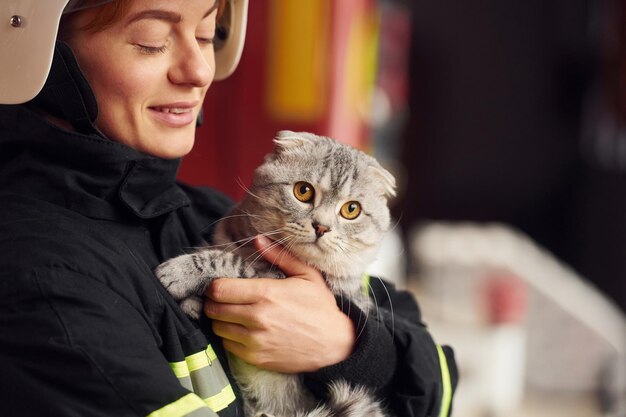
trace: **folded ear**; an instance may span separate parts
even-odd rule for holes
[[[394,176],[388,171],[380,166],[377,161],[374,165],[369,165],[368,168],[374,177],[379,180],[376,184],[379,184],[382,192],[385,196],[390,197],[394,197],[396,194],[396,181]]]
[[[305,132],[295,132],[287,130],[283,130],[276,133],[274,140],[276,147],[276,152],[279,153],[286,150],[299,148],[305,146],[312,144],[319,137],[311,133]]]

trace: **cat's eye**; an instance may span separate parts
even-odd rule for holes
[[[349,220],[356,219],[360,215],[361,211],[361,206],[358,202],[354,201],[349,201],[342,206],[340,210],[341,216]]]
[[[307,203],[311,202],[314,198],[315,194],[315,191],[312,185],[306,182],[301,181],[296,183],[293,190],[294,195],[299,201]]]

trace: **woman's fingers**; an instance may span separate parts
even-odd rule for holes
[[[251,304],[259,301],[266,297],[264,279],[219,278],[212,281],[207,287],[204,294],[211,300],[222,303],[237,304]]]
[[[246,326],[237,323],[229,322],[225,321],[213,320],[212,324],[212,328],[215,334],[223,338],[223,339],[232,341],[238,343],[242,345],[250,345],[250,332]]]
[[[257,237],[255,245],[264,258],[278,267],[288,276],[284,279],[260,278],[245,279],[225,278],[213,280],[206,290],[205,314],[212,319],[215,333],[223,338],[225,349],[246,361],[263,368],[283,372],[299,372],[312,371],[344,360],[352,351],[356,338],[354,324],[337,306],[335,298],[319,271],[294,257],[282,247],[262,237]]]

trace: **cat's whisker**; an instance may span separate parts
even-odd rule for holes
[[[223,219],[221,218],[218,219],[212,222],[206,226],[201,229],[200,230],[201,233],[205,232],[206,230],[211,228]]]
[[[225,243],[221,244],[214,244],[210,247],[215,248],[221,248],[226,251],[232,252],[231,248],[234,246],[237,247],[234,249],[239,249],[241,243],[245,244],[244,245],[253,239],[253,237],[246,237],[239,240]]]
[[[381,321],[381,315],[378,301],[375,294],[370,282],[368,282],[367,285],[369,289],[369,293],[373,294],[372,295],[372,304],[373,304],[375,308],[378,325],[380,325]]]
[[[357,323],[357,327],[359,330],[358,334],[356,336],[356,341],[360,338],[364,331],[367,323],[369,319],[369,314],[366,310],[366,312],[360,310],[359,318]],[[363,321],[360,320],[363,318]]]
[[[251,212],[244,210],[241,208],[239,208],[239,210],[244,216],[256,218],[265,220],[269,218],[260,214],[251,213]]]
[[[285,240],[286,244],[283,244],[283,248],[282,252],[284,252],[293,255],[295,252],[291,250],[299,243],[299,241],[296,236],[290,235],[289,234]]]
[[[283,244],[283,242],[285,242],[292,238],[289,236],[284,236],[284,237],[274,240],[265,248],[262,251],[258,252],[260,251],[255,252],[249,256],[244,260],[248,261],[252,256],[257,255],[252,259],[251,263],[254,264],[260,259],[269,251],[274,248]]]
[[[243,213],[245,214],[231,214],[218,219],[212,222],[199,231],[203,232],[217,224],[219,222],[223,220],[228,219],[240,217],[260,217],[260,216],[248,213]]]
[[[388,230],[388,232],[394,231],[398,228],[400,227],[400,223],[403,216],[401,212],[400,215],[396,220],[395,220],[393,224],[391,224]]]
[[[284,254],[290,254],[291,252],[289,248],[294,246],[295,242],[295,240],[290,236],[288,236],[283,239],[279,243],[282,247],[281,251],[279,255],[280,257],[284,256]],[[276,267],[272,264],[272,268]]]
[[[206,249],[206,247],[202,246],[190,246],[182,248],[185,254],[191,254]]]
[[[237,183],[242,190],[247,194],[258,199],[260,199],[262,198],[256,195],[257,194],[252,193],[250,189],[244,184],[243,180],[239,177],[237,177]]]
[[[357,252],[361,250],[365,247],[369,246],[371,245],[366,245],[359,241],[352,241],[348,239],[342,239],[346,247],[350,250],[354,252]]]
[[[340,294],[340,307],[341,311],[344,311],[345,307],[344,306],[344,295],[342,291]],[[351,303],[348,302],[348,308],[346,313],[350,318],[351,310]],[[356,323],[356,328],[359,328],[360,323]],[[356,339],[358,339],[359,335],[358,336],[357,334]]]
[[[224,248],[225,253],[226,252],[235,253],[241,248],[247,245],[252,241],[254,240],[254,236],[252,236],[236,241],[232,242],[232,243]]]
[[[393,304],[388,290],[384,282],[380,277],[376,277],[376,279],[378,279],[382,286],[385,291],[387,298],[389,301],[389,308],[391,316],[392,336],[392,337],[395,336],[395,319],[394,315]]]
[[[248,244],[254,240],[258,235],[254,235],[244,239],[243,243],[233,250],[235,251]],[[277,229],[273,231],[268,231],[261,234],[258,234],[269,238],[269,237],[273,236],[278,235],[281,233],[281,229]]]
[[[337,247],[343,251],[344,252],[357,252],[361,249],[361,245],[357,245],[357,242],[354,242],[347,238],[343,236],[337,236],[333,241]]]
[[[257,235],[253,235],[240,239],[236,241],[229,242],[222,245],[214,245],[214,247],[218,247],[223,246],[223,251],[234,252],[253,241]],[[266,232],[262,235],[268,236],[272,236],[280,233],[280,229]]]
[[[297,240],[295,239],[291,236],[287,236],[284,240],[285,243],[286,241],[286,245],[281,242],[282,245],[281,256],[284,256],[284,254],[292,254],[291,248],[295,246],[297,244]]]
[[[340,295],[340,308],[343,312],[344,308],[344,297],[342,292]],[[348,305],[348,316],[350,311],[350,305]]]

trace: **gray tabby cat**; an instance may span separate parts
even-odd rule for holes
[[[395,194],[395,178],[373,158],[360,151],[327,138],[305,133],[280,131],[275,139],[275,149],[255,171],[252,185],[246,196],[230,214],[218,223],[215,230],[213,246],[169,260],[158,267],[155,274],[190,317],[198,318],[202,308],[200,296],[211,279],[217,277],[264,277],[285,278],[280,271],[262,259],[251,243],[255,235],[265,235],[297,257],[321,271],[334,294],[351,300],[367,314],[370,298],[362,294],[362,274],[375,255],[378,245],[391,222],[386,199]],[[334,381],[330,387],[330,402],[319,406],[303,384],[301,375],[278,373],[259,369],[229,354],[231,368],[242,393],[246,416],[307,417],[384,417],[380,404],[362,387],[353,388],[343,381]]]

